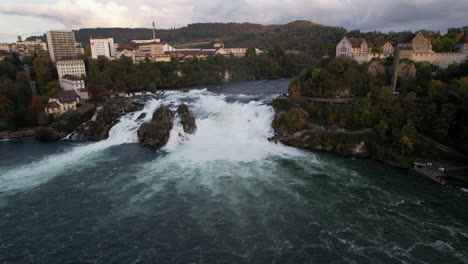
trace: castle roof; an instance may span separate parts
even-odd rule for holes
[[[351,44],[353,48],[360,48],[362,43],[365,42],[366,42],[369,48],[371,48],[375,46],[370,40],[363,38],[347,38],[348,40]]]
[[[375,41],[374,44],[376,47],[382,47],[387,43],[391,43],[389,44],[393,46],[393,45],[390,41],[384,40],[378,40],[380,41]]]

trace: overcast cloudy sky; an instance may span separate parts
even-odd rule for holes
[[[266,24],[281,24],[300,19],[304,19],[325,25],[342,26],[348,29],[394,31],[407,29],[414,30],[425,28],[444,31],[448,27],[468,26],[468,0],[376,0],[372,1],[364,0],[0,0],[0,41],[14,41],[17,35],[27,36],[35,34],[42,34],[49,29],[75,29],[87,27],[151,27],[151,21],[156,21],[158,28],[180,27],[195,22],[248,22]]]

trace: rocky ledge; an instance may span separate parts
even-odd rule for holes
[[[170,132],[173,127],[175,117],[175,113],[171,111],[168,106],[162,106],[154,112],[151,121],[143,124],[141,126],[138,130],[138,137],[140,141],[145,145],[155,147],[160,147],[165,146],[169,139]],[[178,108],[176,112],[181,121],[183,128],[185,133],[192,134],[196,129],[195,118],[189,115],[188,107],[184,104],[181,104]]]
[[[127,113],[142,110],[144,105],[133,100],[128,98],[110,98],[105,104],[98,108],[94,118],[85,122],[76,129],[76,134],[80,135],[79,139],[86,141],[99,141],[108,138],[109,131],[113,125],[117,123],[119,117]]]

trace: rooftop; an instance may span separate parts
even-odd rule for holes
[[[372,42],[367,39],[363,38],[347,38],[348,40],[351,44],[353,48],[360,48],[362,43],[363,42],[367,42],[368,47],[371,48],[375,46]]]
[[[55,102],[48,102],[48,105],[47,103],[46,108],[52,109],[55,108],[60,108],[59,104],[58,104]]]
[[[126,49],[127,50],[134,50],[135,48],[135,44],[133,43],[119,43],[118,46],[117,51],[122,51]]]
[[[74,101],[79,98],[78,94],[73,90],[68,90],[64,91],[61,91],[51,97],[51,98],[55,98],[59,100],[62,103],[66,103]]]

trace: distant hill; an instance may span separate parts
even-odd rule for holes
[[[175,45],[184,45],[190,42],[203,42],[208,47],[219,38],[227,45],[253,47],[257,47],[261,49],[268,49],[277,44],[288,50],[301,51],[313,56],[318,57],[322,56],[322,47],[328,44],[334,44],[348,32],[344,28],[325,26],[308,21],[299,20],[283,25],[264,25],[249,23],[197,23],[176,29],[156,29],[157,38]],[[88,46],[90,36],[100,36],[113,37],[116,43],[123,42],[129,42],[135,39],[148,39],[152,38],[152,29],[146,28],[83,28],[75,31],[76,40],[86,46]],[[29,38],[35,38],[35,36]]]
[[[257,47],[266,51],[274,45],[279,45],[287,50],[303,52],[310,56],[318,58],[322,56],[325,50],[333,56],[336,43],[344,36],[367,38],[375,42],[387,41],[398,42],[411,36],[413,32],[409,31],[384,33],[376,31],[370,32],[362,32],[358,30],[348,31],[341,27],[326,26],[303,20],[297,20],[284,25],[264,25],[249,23],[197,23],[176,29],[157,29],[156,34],[161,40],[185,48],[197,48],[210,47],[218,38],[228,46]],[[75,31],[76,40],[89,47],[89,36],[98,36],[113,37],[115,43],[126,42],[137,39],[152,39],[152,29],[146,28],[83,28]],[[442,36],[440,32],[421,30],[425,36],[433,40],[434,49],[438,45],[436,40]],[[446,36],[453,38],[468,28],[449,28]],[[26,39],[42,38],[45,42],[45,36],[31,36]]]

